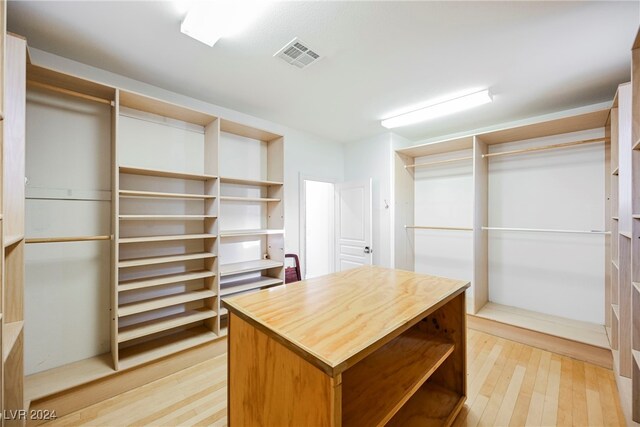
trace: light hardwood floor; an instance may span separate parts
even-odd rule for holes
[[[624,421],[612,372],[603,368],[472,330],[468,331],[468,400],[454,426],[624,426]],[[89,426],[152,425],[185,426],[226,425],[226,359],[221,356],[69,415],[47,424],[53,426]]]

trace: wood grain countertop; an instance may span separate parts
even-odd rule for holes
[[[223,303],[229,310],[332,376],[336,376],[385,344],[470,287],[468,282],[373,266],[366,266],[350,270],[264,290],[258,292],[225,299]]]

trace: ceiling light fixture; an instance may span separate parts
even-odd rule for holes
[[[430,105],[426,107],[380,121],[383,126],[390,129],[404,126],[451,114],[491,102],[493,99],[488,89],[478,92]]]
[[[268,5],[268,1],[260,1],[238,0],[234,1],[222,0],[210,0],[208,1],[194,1],[190,6],[186,16],[182,22],[180,28],[181,32],[209,46],[213,46],[220,38],[229,37],[241,32],[259,16]]]

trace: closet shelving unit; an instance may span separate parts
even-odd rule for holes
[[[219,333],[218,312],[219,308],[218,293],[218,165],[217,150],[219,131],[219,118],[130,92],[120,90],[117,110],[117,177],[114,188],[119,197],[115,203],[118,221],[115,231],[117,250],[117,316],[113,317],[114,362],[116,369],[134,366],[218,338]],[[149,140],[159,145],[154,159],[137,153],[148,149]],[[173,161],[172,157],[178,157],[177,165],[169,168]],[[141,145],[132,147],[139,140]]]
[[[1,298],[3,303],[1,312],[2,370],[0,377],[2,387],[0,398],[4,412],[24,409],[23,383],[24,379],[24,269],[25,225],[24,218],[25,206],[24,195],[25,159],[25,132],[26,41],[16,36],[6,35],[5,26],[6,2],[1,2],[0,7],[0,42],[2,49],[4,71],[1,76],[2,98],[1,110],[2,118],[2,213],[1,222],[2,226],[3,258],[1,270],[2,280]],[[6,426],[22,425],[24,420],[6,418],[2,424]]]
[[[221,119],[220,128],[220,195],[221,222],[219,235],[220,241],[220,297],[226,297],[284,284],[284,141],[282,136]],[[221,335],[227,334],[228,311],[220,306],[221,324]]]
[[[560,143],[529,145],[525,148],[516,150],[500,144],[585,131],[604,129],[609,110],[600,110],[580,114],[544,120],[520,126],[438,141],[397,150],[394,167],[396,203],[395,235],[395,268],[415,269],[417,252],[413,228],[445,228],[450,224],[425,224],[416,209],[415,170],[421,167],[441,167],[445,169],[469,160],[473,163],[473,214],[472,227],[462,224],[451,224],[451,237],[456,239],[456,230],[461,233],[470,229],[473,234],[473,261],[471,285],[467,308],[470,326],[481,329],[510,338],[539,345],[553,346],[554,350],[605,366],[611,366],[611,352],[604,325],[597,325],[493,303],[489,298],[490,281],[489,274],[489,233],[549,233],[553,232],[591,234],[608,236],[608,230],[575,230],[571,229],[503,227],[499,224],[492,224],[489,217],[489,163],[491,158],[506,156],[524,156],[531,152],[547,151],[551,153],[570,150],[574,146],[606,143],[606,138],[587,137]],[[450,153],[447,157],[417,160],[417,158],[440,153]],[[463,154],[454,152],[470,149],[472,154]]]

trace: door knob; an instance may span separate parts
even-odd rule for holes
[[[372,251],[370,247],[369,246],[365,246],[364,249],[364,253],[367,254],[373,253],[372,252]]]

